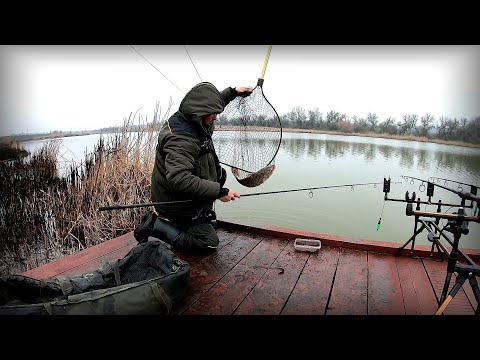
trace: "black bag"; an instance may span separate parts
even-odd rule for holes
[[[21,275],[9,275],[0,277],[0,315],[33,314],[73,315],[116,314],[120,315],[135,314],[145,314],[168,315],[172,305],[183,297],[187,289],[190,272],[190,264],[176,257],[166,244],[158,240],[151,240],[133,247],[126,256],[112,264],[107,263],[101,268],[91,273],[69,277],[57,277],[41,280]]]

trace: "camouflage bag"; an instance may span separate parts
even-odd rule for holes
[[[57,277],[40,280],[21,275],[9,275],[0,277],[0,315],[34,314],[67,315],[136,315],[140,314],[161,315],[168,315],[172,306],[183,297],[186,291],[190,274],[190,265],[176,256],[164,242],[157,240],[150,240],[131,249],[126,256],[112,264],[108,263],[91,273],[69,277]]]

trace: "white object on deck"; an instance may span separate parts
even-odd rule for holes
[[[320,240],[316,239],[312,239],[296,238],[294,244],[295,250],[302,251],[314,252],[320,249],[321,248],[321,244]]]

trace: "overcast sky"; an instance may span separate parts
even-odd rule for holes
[[[159,100],[163,115],[171,98],[174,103],[170,114],[177,110],[180,102],[187,91],[199,81],[211,81],[220,91],[228,86],[255,86],[261,75],[267,52],[267,45],[114,45],[58,45],[52,46],[0,45],[0,136],[16,133],[48,132],[54,130],[84,130],[119,125],[132,113],[137,112],[148,120],[152,120],[155,104]],[[400,121],[403,114],[443,116],[470,119],[480,114],[479,83],[480,46],[450,45],[446,46],[432,45],[351,46],[343,45],[273,45],[265,73],[264,94],[280,116],[298,105],[307,110],[318,108],[323,115],[332,110],[352,116],[365,117],[369,112],[377,114],[381,122],[390,116]]]

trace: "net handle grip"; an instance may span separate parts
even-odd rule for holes
[[[272,47],[272,45],[268,45],[267,55],[266,56],[263,67],[261,75],[259,79],[259,83],[260,83],[260,79],[263,86],[263,81],[267,65],[270,55]]]

